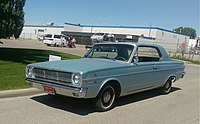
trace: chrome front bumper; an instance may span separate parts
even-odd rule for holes
[[[55,93],[58,94],[71,97],[80,98],[84,98],[86,96],[88,89],[86,88],[78,88],[65,86],[54,84],[49,83],[36,80],[30,79],[27,78],[26,80],[28,84],[32,86],[33,87],[37,88],[44,91],[44,86],[48,86],[53,88],[55,89]]]

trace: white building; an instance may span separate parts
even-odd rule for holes
[[[124,34],[128,36],[130,35],[134,35],[141,36],[138,42],[152,43],[159,44],[163,46],[169,51],[177,51],[178,48],[180,44],[182,44],[184,41],[187,45],[190,37],[180,33],[175,32],[165,29],[157,27],[142,27],[124,26],[103,26],[85,25],[75,24],[69,23],[65,23],[64,27],[64,31],[75,32],[94,33],[103,33],[120,34]]]
[[[50,34],[60,34],[64,31],[65,32],[71,32],[76,33],[76,32],[80,34],[82,33],[86,34],[91,35],[95,33],[109,33],[114,34],[125,35],[130,38],[132,36],[137,36],[139,37],[138,42],[151,43],[158,44],[163,46],[169,51],[173,51],[173,52],[178,50],[180,44],[185,43],[188,47],[189,41],[189,36],[187,36],[183,34],[175,32],[165,29],[157,27],[143,27],[123,26],[105,26],[85,25],[75,24],[69,23],[65,23],[65,25],[63,26],[50,26],[52,25],[47,26],[27,25],[25,25],[22,32],[20,36],[20,38],[31,39],[37,39],[39,35]]]
[[[27,39],[38,39],[39,34],[40,35],[49,34],[62,34],[60,33],[64,30],[64,26],[49,26],[51,25],[47,26],[43,26],[31,25],[25,25],[20,36],[20,38]]]

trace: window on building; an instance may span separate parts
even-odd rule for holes
[[[38,32],[44,32],[44,30],[42,29],[38,29]]]
[[[164,31],[162,31],[162,35],[164,38]]]
[[[173,35],[173,38],[177,38],[177,36],[175,35]]]

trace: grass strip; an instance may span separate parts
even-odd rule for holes
[[[25,80],[25,69],[26,65],[32,63],[48,61],[49,57],[49,55],[54,55],[63,57],[61,58],[63,59],[74,59],[81,58],[78,56],[69,54],[58,52],[46,50],[25,49],[11,48],[0,48],[0,90],[18,89],[25,88],[29,87]]]

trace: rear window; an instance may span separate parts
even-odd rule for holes
[[[60,39],[61,37],[61,35],[54,35],[54,38]]]
[[[53,36],[51,34],[47,34],[46,36],[45,34],[45,37],[50,38]]]

